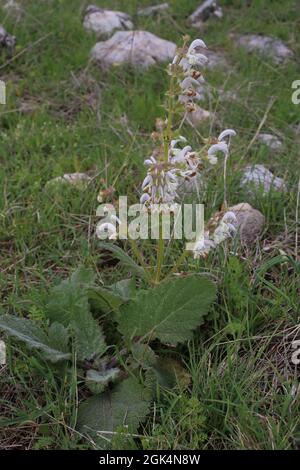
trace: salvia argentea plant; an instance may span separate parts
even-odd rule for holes
[[[168,67],[168,73],[170,77],[170,85],[165,106],[168,115],[165,120],[157,119],[157,130],[151,135],[156,144],[151,156],[145,159],[147,173],[142,183],[140,202],[147,211],[156,211],[159,205],[161,210],[172,214],[174,204],[181,200],[176,192],[182,181],[188,181],[194,179],[208,166],[218,164],[218,154],[222,154],[224,161],[224,203],[222,208],[223,216],[218,224],[208,223],[203,235],[200,240],[195,240],[192,251],[195,258],[208,255],[209,251],[228,238],[236,232],[236,218],[234,213],[227,211],[227,196],[226,183],[227,161],[229,156],[230,142],[231,138],[237,134],[231,129],[224,130],[217,139],[207,139],[202,148],[195,151],[188,143],[186,138],[181,135],[181,127],[190,114],[195,112],[197,108],[197,101],[201,96],[202,85],[204,81],[203,68],[208,60],[205,54],[206,44],[200,39],[196,39],[188,46],[186,37],[183,47],[178,50],[172,63]],[[156,284],[160,282],[164,263],[164,243],[161,232],[158,243],[156,267],[155,271],[144,262],[142,254],[133,241],[131,241],[133,250],[142,267],[152,274],[151,283]],[[99,231],[107,232],[110,239],[117,239],[117,224],[123,223],[118,219],[114,219],[99,226]],[[184,251],[174,265],[178,269],[188,253]]]
[[[72,425],[97,448],[111,448],[116,437],[121,435],[125,446],[128,439],[135,433],[150,411],[152,402],[157,400],[158,385],[169,388],[178,385],[183,389],[189,384],[189,376],[174,355],[176,345],[191,340],[194,330],[203,323],[215,298],[216,290],[215,285],[208,277],[198,273],[180,273],[180,266],[186,255],[185,251],[174,261],[172,272],[164,272],[165,248],[163,237],[159,236],[156,262],[153,266],[146,260],[137,243],[131,239],[133,259],[116,241],[116,224],[121,224],[122,220],[116,219],[104,224],[100,229],[109,235],[110,241],[99,243],[103,250],[109,250],[119,260],[130,275],[112,285],[105,287],[96,284],[94,275],[90,269],[80,268],[68,279],[63,281],[52,289],[45,307],[45,321],[38,325],[31,320],[10,315],[0,315],[0,329],[35,350],[41,361],[48,360],[57,371],[58,383],[64,386],[75,373],[83,396],[89,396],[80,403],[78,415],[73,417]],[[165,120],[160,120],[153,136],[156,145],[152,155],[145,159],[147,173],[142,184],[141,202],[147,212],[160,203],[171,213],[173,204],[178,200],[177,190],[180,180],[188,180],[198,175],[207,165],[216,165],[219,152],[224,156],[224,188],[226,188],[226,168],[231,138],[236,133],[232,130],[224,130],[216,140],[207,140],[200,150],[193,150],[181,132],[185,120],[195,109],[200,85],[204,79],[202,69],[207,60],[205,54],[206,46],[202,40],[195,40],[188,47],[186,38],[183,47],[178,50],[175,58],[168,68],[170,83],[166,104],[167,116]],[[217,223],[208,222],[202,240],[195,240],[193,251],[195,257],[206,256],[208,252],[233,234],[236,229],[235,215],[227,210],[226,193],[225,189],[223,209]],[[110,338],[110,346],[105,338]]]

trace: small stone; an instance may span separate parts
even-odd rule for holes
[[[263,133],[258,135],[258,141],[268,146],[271,150],[276,150],[274,151],[281,149],[283,144],[282,143],[277,137],[271,134]]]
[[[14,52],[15,44],[16,44],[16,40],[15,36],[13,36],[6,32],[6,31],[0,24],[0,50],[2,47],[7,49],[8,53],[11,54]]]
[[[51,187],[58,185],[69,185],[77,187],[80,189],[85,189],[92,180],[93,179],[91,177],[84,173],[72,173],[70,174],[65,174],[61,176],[54,178],[46,183],[46,188]]]
[[[99,63],[103,69],[112,66],[126,64],[130,64],[136,68],[145,69],[159,62],[164,62],[173,59],[176,51],[176,45],[169,41],[162,39],[147,31],[118,31],[111,38],[106,41],[97,43],[93,48],[91,52],[91,57]]]
[[[213,0],[206,0],[189,16],[188,21],[190,24],[197,27],[200,21],[201,22],[206,21],[212,16],[219,18],[223,17],[223,12],[221,7],[219,6],[217,1]]]
[[[137,14],[140,16],[150,16],[167,10],[168,8],[169,10],[169,4],[167,3],[164,3],[152,6],[151,6],[144,8],[138,9]]]
[[[186,119],[189,124],[193,127],[197,127],[203,123],[205,121],[211,118],[212,118],[212,113],[202,108],[197,105],[194,105],[195,109],[192,111],[188,112]]]
[[[244,47],[248,52],[257,52],[262,55],[267,56],[273,59],[276,63],[280,63],[288,59],[292,59],[294,55],[291,49],[289,49],[280,39],[265,36],[257,35],[248,34],[235,37],[237,36],[233,36],[236,46],[240,47]]]
[[[131,20],[130,16],[125,13],[118,11],[105,10],[97,7],[93,5],[87,7],[84,19],[83,26],[88,32],[92,32],[96,33],[98,37],[103,36],[108,36],[116,30],[128,30],[133,29],[133,24]]]
[[[286,191],[286,186],[283,179],[278,177],[275,177],[273,173],[262,165],[258,164],[253,166],[248,166],[245,168],[243,176],[241,180],[241,186],[245,186],[252,185],[257,189],[262,188],[264,195],[269,193],[271,190],[282,191]]]
[[[261,212],[253,208],[250,204],[246,203],[240,203],[229,208],[228,211],[232,211],[235,215],[237,220],[237,227],[239,236],[242,244],[249,246],[254,243],[261,233],[264,227],[265,223],[265,218]]]

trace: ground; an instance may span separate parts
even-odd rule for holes
[[[134,16],[139,29],[144,29],[180,44],[184,34],[204,39],[209,49],[223,53],[230,65],[227,70],[208,71],[205,79],[217,90],[221,88],[236,93],[239,99],[219,100],[217,93],[207,105],[214,114],[212,120],[199,127],[200,135],[189,128],[185,132],[195,146],[201,142],[201,136],[217,135],[218,130],[230,127],[237,131],[228,168],[228,197],[230,204],[248,202],[264,214],[266,221],[262,236],[245,251],[219,250],[206,259],[188,261],[189,271],[210,271],[218,285],[218,299],[210,315],[211,320],[195,332],[193,341],[175,351],[190,375],[190,386],[163,393],[139,431],[140,438],[131,445],[149,449],[298,449],[300,440],[300,404],[299,369],[291,361],[293,340],[299,339],[299,206],[299,139],[292,128],[300,121],[300,107],[292,103],[292,81],[300,79],[299,56],[300,51],[299,6],[294,0],[223,1],[224,16],[221,20],[211,19],[199,30],[188,26],[186,19],[199,4],[199,0],[170,0],[170,13],[157,17],[135,17],[136,8],[153,2],[131,0],[127,1],[100,1],[101,6],[124,11]],[[99,283],[106,284],[119,279],[121,268],[105,264],[94,234],[98,191],[109,187],[117,189],[115,195],[127,194],[132,203],[137,200],[144,173],[143,160],[151,155],[152,143],[150,137],[156,118],[165,115],[162,106],[168,83],[164,65],[156,66],[143,73],[121,66],[105,72],[89,61],[89,53],[96,40],[82,29],[82,15],[87,2],[80,0],[57,0],[40,2],[24,1],[26,14],[18,24],[0,11],[1,24],[17,38],[16,53],[11,59],[1,54],[0,76],[7,84],[8,103],[0,108],[0,290],[0,310],[43,323],[44,307],[49,287],[71,274],[78,265],[94,268]],[[93,446],[75,431],[77,404],[81,397],[72,373],[65,383],[58,385],[54,370],[14,341],[7,343],[8,364],[0,370],[0,449],[86,449]],[[232,34],[263,34],[280,38],[294,51],[295,60],[278,65],[255,54],[250,55],[233,45]],[[283,177],[289,189],[286,193],[250,194],[239,186],[242,168],[249,164],[262,163],[277,176]],[[88,172],[94,179],[85,191],[69,188],[55,192],[44,186],[51,178],[73,172]],[[208,187],[203,197],[207,218],[221,206],[223,194],[222,173],[217,169],[211,173]],[[284,143],[282,151],[272,151],[252,140],[258,130],[278,135]],[[122,448],[122,442],[115,442],[116,448]]]

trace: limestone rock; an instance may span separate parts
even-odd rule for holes
[[[83,189],[92,181],[91,177],[84,173],[73,173],[69,174],[65,174],[62,176],[57,177],[47,182],[46,187],[46,188],[53,187],[57,185],[68,185],[78,187],[79,189]]]
[[[164,40],[147,31],[118,31],[111,38],[106,41],[97,43],[93,48],[91,52],[92,59],[96,60],[104,69],[114,65],[129,64],[137,68],[145,69],[159,62],[171,61],[175,55],[176,45],[170,41]]]
[[[258,164],[252,166],[248,166],[245,168],[243,176],[241,180],[241,186],[246,186],[251,185],[258,189],[262,188],[264,194],[268,194],[272,190],[282,191],[286,191],[286,186],[283,179],[275,176],[274,174],[262,165]]]
[[[198,26],[198,24],[205,21],[209,19],[209,17],[214,16],[220,18],[223,16],[223,12],[221,7],[219,6],[217,1],[215,0],[206,0],[189,16],[188,20],[190,24],[194,26]]]
[[[274,151],[281,149],[283,144],[282,143],[277,137],[271,134],[263,133],[262,133],[258,135],[258,141],[268,146],[271,150],[276,150]]]
[[[104,36],[108,36],[116,30],[127,30],[133,29],[133,24],[131,20],[130,16],[125,13],[118,11],[105,10],[97,7],[93,5],[87,7],[84,19],[83,25],[85,29],[89,32],[95,32],[98,37]]]
[[[169,4],[168,3],[164,3],[160,4],[138,9],[137,14],[140,16],[150,16],[167,10],[168,8],[169,10]]]
[[[243,35],[234,37],[234,41],[237,47],[243,47],[249,52],[257,52],[262,55],[272,58],[276,63],[280,63],[288,59],[292,59],[294,55],[291,49],[290,49],[279,39],[266,36],[250,34]]]
[[[229,208],[228,210],[233,212],[235,214],[237,221],[237,227],[239,236],[242,243],[248,246],[254,243],[261,233],[264,227],[265,223],[265,218],[261,212],[253,208],[250,204],[246,203],[241,203],[236,205]]]

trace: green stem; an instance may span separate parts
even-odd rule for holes
[[[176,272],[181,265],[184,261],[188,254],[188,253],[185,249],[181,255],[180,255],[175,263],[175,264],[169,274],[170,275]]]
[[[159,284],[160,280],[163,263],[164,255],[164,241],[162,235],[162,222],[161,215],[160,213],[159,230],[159,239],[158,243],[157,262],[157,266],[155,278],[155,283]]]
[[[148,277],[150,277],[149,272],[149,267],[146,263],[141,252],[138,247],[135,241],[135,240],[129,238],[132,250],[137,259],[144,270]]]

